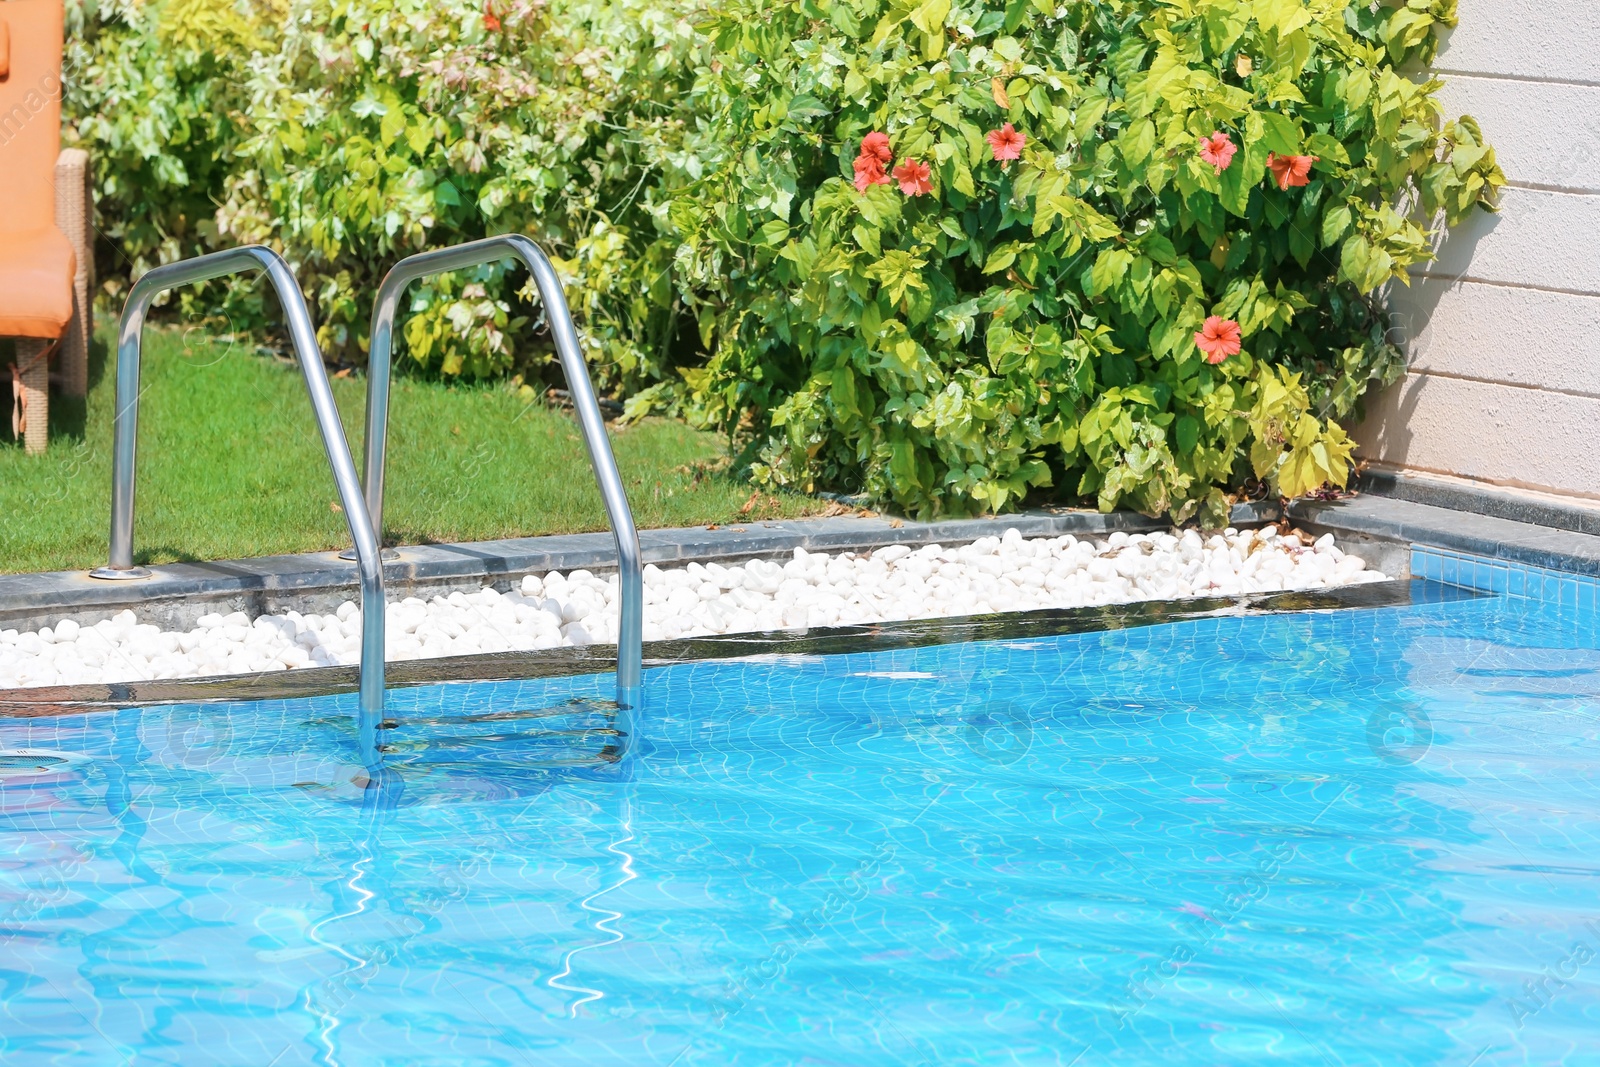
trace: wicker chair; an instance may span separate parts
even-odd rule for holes
[[[30,453],[43,452],[48,441],[49,359],[57,353],[61,388],[68,396],[84,396],[87,386],[92,283],[91,198],[88,156],[78,149],[60,150],[61,65],[63,42],[63,0],[8,0],[0,3],[0,174],[6,178],[0,193],[0,337],[15,337],[16,357],[11,373],[13,389],[13,428]]]

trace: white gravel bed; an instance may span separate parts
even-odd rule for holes
[[[1133,535],[1117,532],[1102,541],[1066,537],[1025,539],[1015,530],[957,547],[894,545],[863,553],[810,553],[798,548],[787,562],[757,560],[734,566],[692,563],[680,568],[645,567],[645,640],[1124,603],[1141,600],[1309,589],[1386,580],[1325,536],[1314,543],[1268,528],[1203,536],[1195,531]],[[242,674],[359,662],[361,615],[357,602],[347,601],[329,615],[206,615],[186,633],[139,623],[131,610],[86,627],[68,620],[33,632],[0,631],[0,689],[53,685]],[[517,590],[405,599],[387,604],[387,659],[401,660],[615,641],[618,579],[577,571],[526,576]]]

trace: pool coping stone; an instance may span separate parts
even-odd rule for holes
[[[1332,533],[1344,543],[1348,539],[1408,546],[1413,544],[1448,549],[1505,562],[1600,577],[1600,536],[1493,515],[1486,515],[1418,501],[1368,493],[1332,501],[1297,500],[1287,507],[1290,520],[1314,533]]]
[[[1363,493],[1576,533],[1600,535],[1600,501],[1575,498],[1565,499],[1553,495],[1490,484],[1475,484],[1462,479],[1387,467],[1367,467],[1356,476],[1353,487]]]

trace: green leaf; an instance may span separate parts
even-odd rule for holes
[[[855,418],[860,416],[855,379],[854,375],[848,364],[841,364],[834,369],[832,376],[830,399],[836,412],[845,418]]]
[[[1264,124],[1264,135],[1263,139],[1267,149],[1280,155],[1300,155],[1301,137],[1299,125],[1295,119],[1277,112],[1262,112],[1261,117]]]
[[[389,146],[405,132],[407,123],[405,114],[399,106],[391,106],[383,113],[380,123],[380,134],[382,142],[385,146]]]
[[[951,0],[926,0],[910,13],[910,22],[926,34],[937,34],[942,35],[945,21],[951,10]]]
[[[1109,105],[1109,99],[1097,90],[1091,90],[1079,101],[1073,120],[1073,134],[1079,141],[1086,140],[1093,133],[1095,128],[1107,112]]]
[[[876,257],[881,256],[880,231],[876,227],[864,224],[857,224],[851,231],[852,235],[859,247]]]
[[[781,220],[770,220],[759,229],[757,239],[759,243],[769,246],[775,246],[786,241],[789,235],[790,228],[788,224]]]
[[[1192,453],[1195,449],[1199,439],[1200,423],[1191,416],[1185,415],[1177,418],[1174,429],[1175,439],[1178,452],[1185,455]]]
[[[1132,263],[1133,257],[1126,249],[1114,248],[1102,251],[1097,258],[1091,271],[1092,289],[1089,295],[1105,293],[1121,280]]]
[[[1237,153],[1231,166],[1224,170],[1220,178],[1220,202],[1229,213],[1242,217],[1246,214],[1251,193],[1257,189],[1266,171],[1265,161],[1268,150],[1262,138],[1247,142],[1243,150]]]
[[[789,101],[788,110],[788,118],[802,121],[831,114],[832,109],[812,95],[803,93],[795,96]]]
[[[1305,140],[1305,153],[1317,156],[1319,159],[1341,164],[1349,164],[1350,158],[1343,143],[1330,135],[1318,132],[1310,134]]]
[[[1007,0],[1003,29],[1008,33],[1012,33],[1022,25],[1023,20],[1027,18],[1029,5],[1029,0]]]
[[[1321,228],[1321,239],[1323,247],[1330,247],[1341,240],[1352,224],[1352,212],[1348,204],[1340,203],[1330,203],[1324,213]]]
[[[1318,248],[1316,237],[1309,225],[1302,224],[1297,220],[1290,223],[1288,232],[1290,253],[1303,268],[1309,266],[1311,258]]]
[[[1156,134],[1154,122],[1147,118],[1136,121],[1128,126],[1117,139],[1125,161],[1131,166],[1138,166],[1148,158],[1154,146]]]
[[[1264,32],[1276,33],[1281,39],[1311,22],[1311,15],[1303,0],[1253,0],[1253,14]]]
[[[891,458],[889,469],[891,480],[896,490],[902,493],[909,493],[918,487],[917,467],[915,446],[909,441],[902,438],[891,441]]]
[[[983,273],[988,274],[998,273],[1005,270],[1015,262],[1019,247],[1018,242],[1008,242],[992,251],[984,264]]]
[[[846,2],[835,2],[827,7],[829,20],[844,34],[853,38],[858,37],[860,33],[860,22],[852,6]]]
[[[1205,30],[1210,50],[1218,55],[1228,52],[1244,33],[1248,25],[1248,9],[1242,5],[1226,4],[1212,4],[1205,9]]]
[[[1341,251],[1341,276],[1361,288],[1363,280],[1371,273],[1374,252],[1372,246],[1365,236],[1358,233],[1352,236],[1345,241]]]
[[[420,122],[409,126],[406,132],[406,140],[414,155],[422,156],[433,142],[432,132],[427,122]]]

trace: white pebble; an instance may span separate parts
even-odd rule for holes
[[[1340,551],[1330,534],[1310,539],[1268,528],[1203,536],[1196,531],[1130,535],[1121,530],[1100,541],[1071,537],[1026,539],[1015,528],[959,546],[895,544],[867,553],[812,553],[798,547],[787,561],[757,559],[734,565],[645,566],[645,639],[968,615],[1333,586],[1386,580],[1356,556]],[[163,631],[124,611],[86,627],[66,619],[35,631],[0,630],[0,688],[216,675],[358,663],[362,617],[357,601],[345,601],[330,615],[288,613],[250,619],[244,612],[207,613],[188,631]],[[504,595],[491,588],[391,603],[386,610],[386,655],[392,660],[616,642],[619,581],[581,570],[527,576]]]

